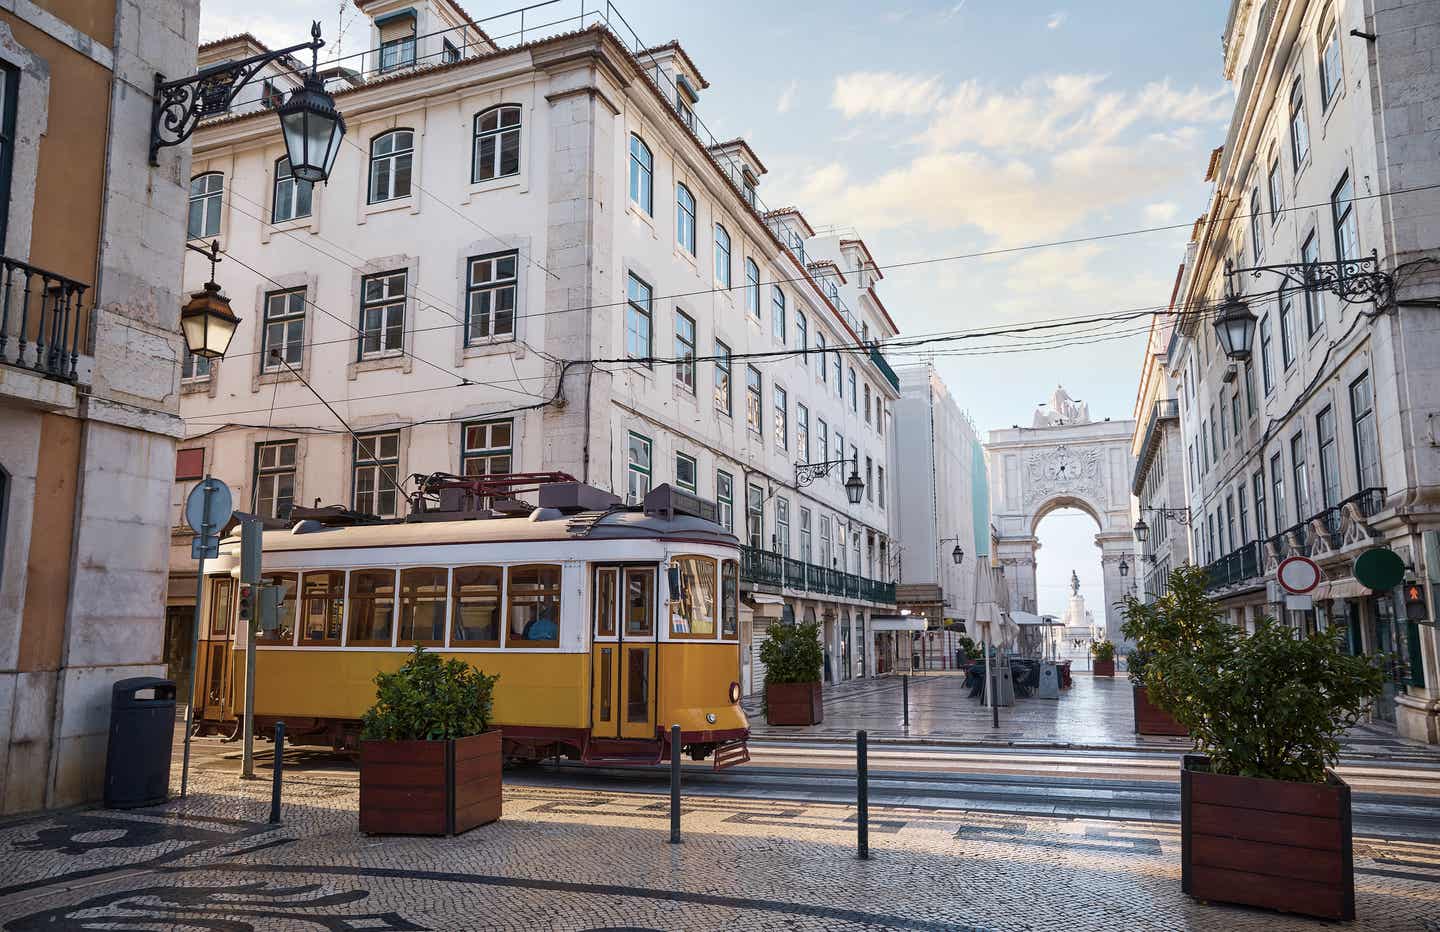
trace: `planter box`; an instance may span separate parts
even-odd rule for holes
[[[817,724],[823,722],[823,712],[821,686],[819,682],[810,683],[766,684],[767,723],[771,725],[797,725],[801,726]]]
[[[1152,704],[1148,698],[1148,690],[1144,687],[1133,686],[1135,730],[1138,734],[1164,736],[1188,736],[1188,730],[1177,722],[1168,712]]]
[[[1097,659],[1093,661],[1092,673],[1096,676],[1102,676],[1113,677],[1115,673],[1115,662],[1113,659],[1104,661]]]
[[[360,831],[369,834],[453,835],[500,819],[502,798],[501,767],[501,732],[492,729],[484,734],[446,741],[361,741],[360,746],[360,792],[359,809]]]
[[[1350,787],[1330,772],[1324,785],[1212,774],[1207,757],[1187,754],[1182,769],[1182,881],[1184,892],[1199,899],[1248,905],[1330,919],[1349,920],[1355,916]]]

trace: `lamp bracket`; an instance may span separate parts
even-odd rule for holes
[[[184,245],[186,249],[197,252],[209,260],[211,267],[211,271],[209,279],[212,284],[215,280],[215,267],[221,260],[218,240],[213,240],[208,248],[204,248],[188,242]]]
[[[1242,268],[1227,267],[1227,288],[1233,285],[1229,277],[1245,274],[1257,279],[1264,273],[1276,274],[1293,285],[1308,291],[1326,290],[1347,303],[1388,303],[1393,296],[1394,285],[1393,276],[1381,269],[1377,250],[1372,250],[1371,255],[1355,259],[1267,265]]]
[[[1173,508],[1155,508],[1142,506],[1139,511],[1162,515],[1168,521],[1175,521],[1181,525],[1187,527],[1191,524],[1192,516],[1189,507]]]
[[[162,74],[156,73],[152,109],[152,117],[149,165],[158,165],[158,150],[163,147],[178,145],[188,139],[201,119],[226,112],[239,92],[263,66],[306,49],[312,52],[311,74],[315,73],[318,63],[318,50],[325,44],[320,37],[320,24],[316,20],[312,25],[310,42],[297,44],[284,49],[260,54],[235,62],[222,62],[203,69],[191,76],[167,81]]]
[[[825,478],[835,466],[852,463],[851,459],[845,458],[809,463],[795,463],[795,481],[797,487],[804,487],[819,479]]]

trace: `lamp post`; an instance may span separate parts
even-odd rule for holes
[[[149,164],[157,166],[159,148],[177,145],[188,139],[201,119],[226,113],[240,90],[266,65],[308,48],[312,53],[312,66],[301,87],[294,90],[278,110],[281,128],[294,177],[311,183],[327,181],[345,132],[345,123],[318,74],[318,51],[323,45],[318,21],[312,23],[311,41],[237,61],[215,64],[187,77],[168,81],[157,72],[153,96]]]
[[[844,485],[849,503],[857,506],[863,497],[865,486],[864,480],[858,475],[858,467],[848,458],[837,459],[811,463],[795,463],[795,482],[797,487],[804,487],[819,479],[828,475],[834,467],[852,464],[851,475],[845,480]]]
[[[211,274],[201,291],[193,293],[190,300],[181,310],[180,322],[188,350],[193,355],[213,360],[224,356],[240,321],[231,310],[229,300],[224,296],[215,280],[215,265],[220,262],[218,241],[213,241],[209,250],[186,243],[186,248],[206,256],[211,261]]]

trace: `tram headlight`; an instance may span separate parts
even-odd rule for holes
[[[708,724],[715,724],[717,720],[716,714],[712,712],[706,714],[706,720]]]
[[[741,696],[741,688],[739,682],[732,682],[729,686],[728,693],[729,701],[733,704],[739,703]]]

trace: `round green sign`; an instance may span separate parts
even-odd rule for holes
[[[1356,558],[1353,568],[1353,577],[1367,587],[1376,591],[1387,591],[1401,584],[1404,578],[1406,567],[1401,557],[1392,550],[1385,548],[1372,548]]]

